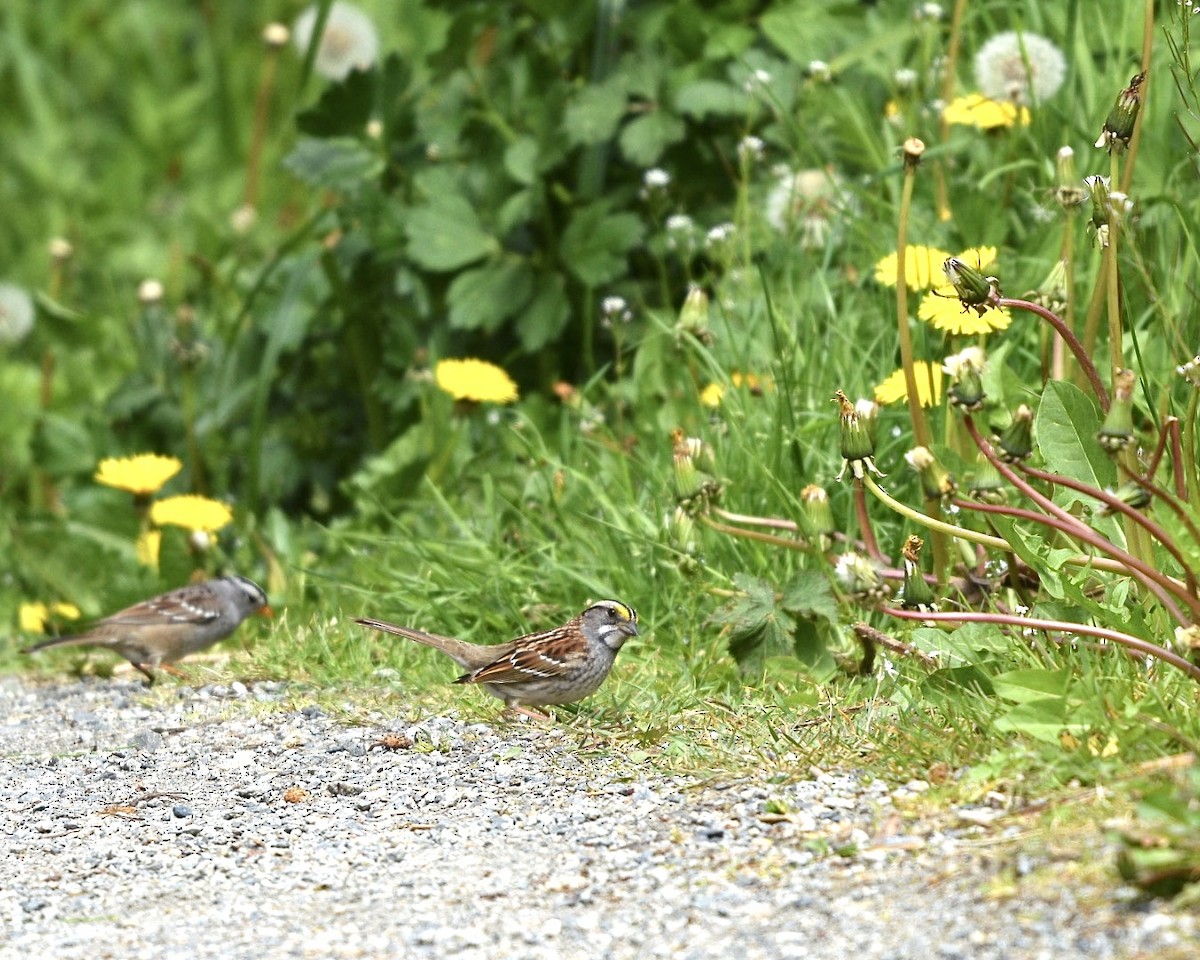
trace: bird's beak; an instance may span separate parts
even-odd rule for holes
[[[625,632],[630,636],[634,637],[639,636],[639,632],[636,622],[631,621],[624,625]]]

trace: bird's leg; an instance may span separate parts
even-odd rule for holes
[[[131,664],[146,677],[146,686],[149,687],[155,683],[156,678],[154,673],[152,673],[146,664],[135,662]]]
[[[520,714],[540,722],[549,722],[553,719],[548,714],[542,713],[522,706],[515,700],[506,700],[502,717],[509,720],[515,719],[515,715]]]

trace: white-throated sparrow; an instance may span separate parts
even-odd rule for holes
[[[127,659],[153,683],[155,678],[151,670],[173,662],[207,647],[229,635],[250,615],[259,612],[270,615],[266,594],[256,583],[244,577],[231,575],[186,586],[143,601],[99,621],[84,633],[46,639],[23,649],[27,653],[55,646],[88,645],[110,649]]]
[[[454,682],[482,684],[489,693],[505,702],[506,709],[520,709],[520,703],[534,706],[568,704],[584,698],[596,691],[612,669],[617,653],[628,638],[638,634],[638,615],[633,608],[616,600],[601,600],[561,626],[496,645],[480,645],[374,619],[356,619],[362,625],[404,637],[440,649],[467,671]]]

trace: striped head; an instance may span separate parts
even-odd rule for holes
[[[589,637],[598,639],[614,651],[619,650],[626,640],[639,634],[637,610],[617,600],[602,600],[590,606],[579,616],[584,631]]]

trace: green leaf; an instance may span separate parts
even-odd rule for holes
[[[1015,703],[1022,703],[1054,697],[1064,699],[1072,678],[1072,672],[1069,667],[1054,671],[1037,668],[1011,671],[992,677],[993,686],[1000,697]]]
[[[1114,462],[1101,448],[1095,437],[1101,422],[1093,401],[1077,387],[1064,381],[1052,380],[1045,387],[1034,424],[1034,437],[1045,461],[1053,471],[1102,489],[1116,485],[1116,472]],[[1060,488],[1055,500],[1065,506],[1081,500],[1093,506],[1097,502],[1065,488]]]
[[[799,570],[784,587],[782,600],[780,606],[788,611],[809,619],[823,619],[836,622],[838,614],[838,608],[827,578],[818,572],[809,570]]]
[[[626,261],[628,254],[641,240],[644,228],[639,218],[631,213],[609,214],[610,201],[602,200],[588,205],[575,213],[561,239],[561,253],[564,261],[575,276],[588,287],[596,287],[614,280],[626,273]]]
[[[524,308],[533,290],[533,272],[526,261],[512,257],[489,262],[459,274],[450,285],[447,294],[450,326],[459,329],[480,329],[493,333],[503,320]]]
[[[537,163],[539,155],[538,143],[533,137],[523,136],[510,143],[505,151],[503,160],[505,169],[511,178],[523,186],[529,186],[537,180]]]
[[[1067,701],[1059,696],[1051,698],[1035,699],[1020,703],[995,721],[996,730],[1021,733],[1045,743],[1060,744],[1062,732],[1078,733],[1086,730],[1088,725],[1067,722]]]
[[[624,87],[613,82],[585,87],[567,107],[564,115],[563,126],[569,142],[574,146],[597,144],[611,139],[627,109],[627,96]]]
[[[701,119],[710,114],[720,116],[741,116],[746,114],[752,102],[746,94],[728,83],[712,80],[701,80],[689,84],[681,88],[675,97],[675,108],[681,113]]]
[[[353,70],[342,82],[332,83],[325,87],[319,100],[315,105],[297,115],[297,125],[302,133],[321,138],[361,135],[370,117],[374,100],[376,76],[374,71]]]
[[[657,109],[632,121],[621,130],[619,141],[622,153],[629,162],[639,167],[650,167],[658,161],[667,147],[684,139],[686,132],[685,124],[678,117]]]
[[[776,606],[773,587],[766,581],[740,573],[735,575],[734,582],[740,593],[710,617],[710,622],[728,626],[730,635],[729,651],[742,670],[748,672],[762,672],[769,657],[793,654],[791,635],[794,625],[790,617]]]
[[[312,186],[346,192],[354,191],[365,181],[376,179],[383,170],[383,160],[378,154],[356,140],[346,138],[320,139],[304,138],[282,162],[300,180]]]
[[[566,294],[565,279],[560,273],[541,276],[537,282],[537,289],[532,300],[519,316],[516,325],[523,348],[528,352],[537,351],[558,336],[565,327],[570,315],[570,307]]]
[[[408,243],[408,256],[419,265],[433,271],[449,271],[458,269],[499,251],[500,244],[485,231],[470,203],[461,195],[450,193],[431,196],[430,201],[410,211],[405,226]]]

